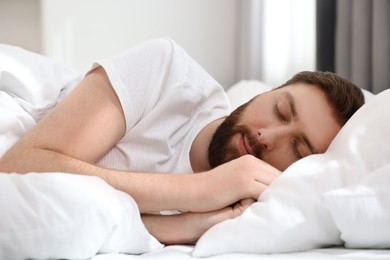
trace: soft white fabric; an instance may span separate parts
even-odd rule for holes
[[[103,181],[96,177],[57,173],[30,173],[25,175],[0,173],[0,207],[1,211],[0,232],[0,259],[14,260],[31,259],[87,259],[98,253],[129,253],[136,254],[158,249],[163,247],[157,240],[148,233],[141,220],[137,205],[130,196],[114,189]]]
[[[230,102],[231,108],[233,110],[245,103],[255,96],[259,94],[263,93],[272,89],[273,88],[269,85],[261,81],[257,80],[241,80],[229,88],[227,92],[228,97]]]
[[[80,80],[80,75],[60,62],[15,46],[0,44],[0,145],[0,156],[13,144],[46,113],[71,90],[74,85]]]
[[[200,238],[193,252],[194,256],[206,256],[224,253],[238,252],[261,253],[274,253],[300,251],[330,245],[343,245],[342,238],[351,244],[356,244],[351,238],[350,228],[345,217],[338,211],[335,204],[329,209],[323,198],[324,193],[358,183],[365,176],[390,164],[390,148],[388,135],[390,131],[390,121],[384,118],[386,114],[390,109],[390,89],[374,97],[355,114],[342,129],[336,137],[325,154],[309,156],[292,165],[260,196],[259,201],[251,206],[239,217],[218,224],[209,230]],[[365,239],[359,240],[361,246],[374,247],[373,242],[379,247],[384,244],[388,244],[387,237],[378,235],[377,240],[371,240],[369,244]],[[361,222],[352,223],[353,227],[370,221],[362,215],[355,218]],[[377,203],[376,209],[386,212],[387,203]],[[376,229],[388,230],[387,226],[382,222],[378,221]],[[363,228],[359,228],[353,235],[365,236]],[[378,220],[386,214],[378,215]],[[344,232],[341,238],[339,231]],[[328,202],[331,197],[328,192]],[[360,212],[357,207],[354,212]]]
[[[347,187],[324,193],[326,204],[329,208],[336,225],[341,232],[341,239],[345,242],[345,246],[349,248],[390,248],[390,187],[390,164],[380,168],[366,176],[358,183]]]
[[[165,172],[188,173],[192,171],[189,159],[189,151],[195,137],[204,126],[213,121],[230,113],[229,103],[224,89],[195,61],[179,46],[169,38],[163,39],[150,40],[132,48],[125,52],[98,62],[104,67],[124,109],[127,129],[125,135],[120,141],[99,163],[102,166],[124,170],[146,172]]]
[[[386,260],[390,259],[390,250],[370,249],[371,250],[355,249],[348,249],[344,247],[337,247],[314,249],[302,252],[285,253],[275,254],[261,254],[239,253],[233,253],[217,255],[209,258],[195,257],[191,254],[194,246],[182,245],[171,245],[165,247],[161,250],[154,251],[150,253],[141,255],[108,254],[98,255],[89,260],[143,260],[147,259],[152,260],[337,260]]]
[[[0,44],[0,89],[8,94],[16,100],[20,106],[30,114],[37,121],[70,91],[75,84],[81,79],[81,75],[74,70],[55,60],[29,51],[15,46]]]

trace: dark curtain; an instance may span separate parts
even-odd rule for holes
[[[390,1],[386,0],[317,0],[317,69],[333,71],[351,80],[361,87],[369,90],[374,93],[378,93],[390,87]]]
[[[324,71],[328,71],[335,72],[335,36],[336,14],[336,0],[317,0],[316,9],[316,64],[317,70]]]

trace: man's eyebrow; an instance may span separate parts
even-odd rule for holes
[[[292,96],[290,92],[287,91],[283,93],[285,94],[285,95],[288,100],[293,117],[295,118],[297,117],[296,106],[295,100],[293,96]],[[310,150],[312,154],[316,154],[317,153],[317,149],[315,148],[307,137],[307,136],[303,134],[302,137],[302,138],[307,145]]]

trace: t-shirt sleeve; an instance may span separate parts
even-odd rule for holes
[[[113,87],[119,99],[125,115],[126,123],[126,132],[133,127],[142,117],[145,113],[157,103],[163,91],[166,81],[168,77],[172,58],[172,53],[174,42],[169,39],[157,39],[147,41],[128,50],[106,59],[96,62],[104,68]]]
[[[228,114],[229,106],[225,91],[217,81],[181,47],[169,38],[150,40],[117,55],[98,62],[105,70],[122,106],[126,122],[126,131],[122,138],[98,164],[104,167],[140,172],[192,172],[189,157],[190,147],[197,134],[209,123]]]

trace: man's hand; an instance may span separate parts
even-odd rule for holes
[[[259,196],[281,173],[279,170],[264,162],[250,155],[246,155],[219,166],[207,172],[203,173],[197,174],[200,179],[200,196],[198,204],[190,207],[190,211],[203,212],[221,209],[227,205],[231,205],[241,200],[249,198],[257,200]]]
[[[229,207],[210,212],[200,213],[196,213],[190,212],[177,215],[152,215],[146,214],[141,217],[148,231],[162,243],[167,244],[193,244],[211,227],[225,220],[234,218],[242,214],[246,208],[256,201],[252,199],[245,199]]]

